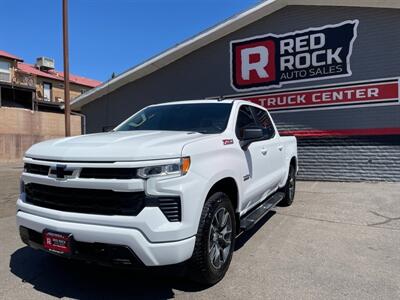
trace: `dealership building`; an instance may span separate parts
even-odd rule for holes
[[[270,0],[265,1],[125,72],[74,100],[71,108],[86,115],[86,127],[88,133],[104,131],[115,126],[132,114],[147,105],[169,101],[208,98],[242,98],[259,104],[269,109],[282,135],[297,135],[299,151],[299,177],[303,179],[356,181],[371,180],[400,181],[400,106],[399,89],[400,67],[400,0],[352,0]]]

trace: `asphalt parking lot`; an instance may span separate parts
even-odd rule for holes
[[[20,165],[0,165],[0,299],[50,299],[54,298],[97,299],[143,298],[156,299],[177,298],[222,299],[400,299],[400,183],[354,183],[298,182],[295,204],[288,208],[278,208],[269,214],[251,231],[239,237],[236,242],[236,249],[230,269],[223,281],[210,288],[198,287],[168,272],[137,272],[117,270],[68,261],[25,247],[19,239],[15,223],[15,201],[17,194]]]

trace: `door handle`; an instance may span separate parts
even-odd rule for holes
[[[261,152],[263,155],[266,155],[268,151],[267,149],[262,149]]]
[[[278,146],[279,151],[282,151],[283,150],[283,146],[281,145],[282,146]]]

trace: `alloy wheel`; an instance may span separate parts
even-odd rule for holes
[[[232,219],[227,209],[221,206],[214,215],[211,224],[209,234],[209,245],[208,250],[210,262],[215,269],[220,269],[226,262],[228,258],[231,249],[232,241]]]

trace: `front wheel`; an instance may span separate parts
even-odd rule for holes
[[[285,195],[283,199],[279,204],[279,206],[290,206],[293,202],[295,196],[296,180],[296,171],[294,166],[290,164],[287,181],[285,185],[281,190]]]
[[[221,280],[224,276],[229,267],[233,255],[235,235],[236,233],[235,216],[231,201],[225,193],[220,192],[216,192],[207,199],[202,212],[193,255],[189,263],[189,274],[192,279],[197,282],[208,285],[214,284]]]

